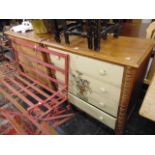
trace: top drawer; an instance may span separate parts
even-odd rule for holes
[[[62,51],[57,49],[49,48],[52,50],[59,51],[57,52],[68,54],[70,55],[70,69],[73,70],[80,71],[78,72],[84,73],[88,76],[90,76],[96,80],[100,80],[101,81],[110,83],[117,86],[121,86],[122,81],[123,73],[124,68],[121,66],[116,65],[101,61],[74,54],[67,52]],[[51,60],[54,64],[58,66],[62,66],[64,65],[64,61],[60,57],[51,55],[53,56],[50,56]]]

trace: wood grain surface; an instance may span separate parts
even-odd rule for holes
[[[67,52],[71,52],[77,54],[89,57],[100,60],[111,62],[116,64],[129,66],[133,67],[138,68],[145,59],[149,54],[154,45],[153,41],[152,41],[145,39],[127,37],[123,37],[121,36],[117,39],[116,39],[111,36],[109,36],[107,40],[102,40],[101,44],[101,48],[100,52],[96,52],[92,50],[89,50],[87,46],[87,39],[85,38],[74,36],[70,37],[70,40],[71,44],[69,45],[65,44],[63,38],[61,44],[55,42],[54,38],[51,34],[39,35],[40,36],[36,35],[33,31],[24,34],[11,32],[7,31],[9,32],[6,32],[7,35],[23,39],[30,40],[34,42],[41,43],[48,46],[63,50]]]

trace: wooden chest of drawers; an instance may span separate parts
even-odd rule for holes
[[[11,39],[16,38],[33,42],[33,43],[38,44],[38,43],[49,48],[54,51],[57,51],[61,53],[67,53],[70,57],[69,80],[69,86],[68,84],[69,92],[68,96],[70,102],[93,117],[106,125],[111,128],[115,130],[116,134],[122,134],[125,126],[127,113],[129,104],[139,82],[142,81],[146,66],[151,53],[153,47],[153,43],[148,40],[144,40],[136,38],[120,37],[118,39],[110,38],[101,44],[101,50],[99,53],[87,49],[86,39],[75,37],[71,38],[72,45],[67,45],[63,42],[60,44],[56,43],[51,35],[42,36],[42,39],[38,39],[39,37],[32,32],[25,34],[16,34],[12,32],[8,32],[6,33]],[[57,66],[61,66],[65,64],[58,56],[49,56],[48,62],[49,60]],[[56,72],[55,75],[60,81],[64,79],[62,74]]]
[[[85,57],[74,54],[69,53],[70,57],[70,64],[69,85],[69,92],[73,95],[79,98],[88,104],[90,104],[99,109],[115,117],[117,116],[117,114],[119,103],[120,97],[121,87],[123,76],[124,67],[106,62],[101,61],[90,58]],[[64,62],[60,59],[57,57],[53,57],[52,55],[51,59],[52,63],[53,63],[57,66],[63,66]],[[63,76],[60,74],[56,73],[56,77],[60,80],[63,80]],[[67,53],[63,51],[51,48],[49,49],[54,50],[61,53]]]

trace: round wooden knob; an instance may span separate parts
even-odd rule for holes
[[[104,76],[105,74],[106,76],[106,71],[105,70],[101,70],[99,71],[100,75]]]
[[[105,103],[101,102],[99,104],[103,107],[105,107]]]
[[[106,89],[104,88],[100,88],[101,92],[105,93],[106,91]]]
[[[103,121],[104,117],[103,119],[103,116],[99,116],[99,120]]]

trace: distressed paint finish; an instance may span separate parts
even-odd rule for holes
[[[64,59],[65,64],[63,68],[59,68],[52,64],[37,58],[28,53],[22,51],[22,56],[30,61],[38,65],[39,64],[45,68],[47,68],[52,71],[56,71],[61,72],[64,76],[64,81],[60,81],[51,76],[47,75],[48,73],[44,72],[38,68],[26,66],[23,66],[23,63],[16,58],[16,65],[19,66],[21,65],[23,68],[23,70],[18,69],[10,76],[5,75],[4,78],[0,78],[0,91],[6,98],[8,100],[18,108],[26,118],[30,119],[30,121],[34,123],[38,128],[43,133],[49,134],[50,132],[48,128],[48,124],[44,122],[51,122],[50,126],[54,128],[58,127],[58,126],[71,118],[74,114],[69,112],[69,108],[61,106],[67,100],[68,92],[68,75],[69,63],[69,59],[68,55],[63,54],[52,51],[46,48],[41,46],[37,46],[32,43],[23,41],[18,39],[14,39],[10,41],[21,46],[22,47],[26,47],[34,50],[38,53],[43,53],[47,54],[56,55]],[[47,80],[49,80],[53,83],[60,84],[62,88],[61,90],[55,90],[38,80],[41,76],[42,77]],[[32,76],[31,76],[26,72],[22,72],[26,68],[29,70],[34,72],[37,79]],[[13,50],[13,52],[20,53],[20,50]],[[12,63],[7,65],[12,66]]]
[[[74,72],[76,73],[71,73],[71,84],[73,84],[73,85],[69,87],[73,87],[75,86],[78,92],[76,94],[77,96],[86,101],[88,101],[88,97],[90,96],[92,91],[90,87],[90,83],[87,79],[83,79],[82,75],[84,74],[79,71]]]

